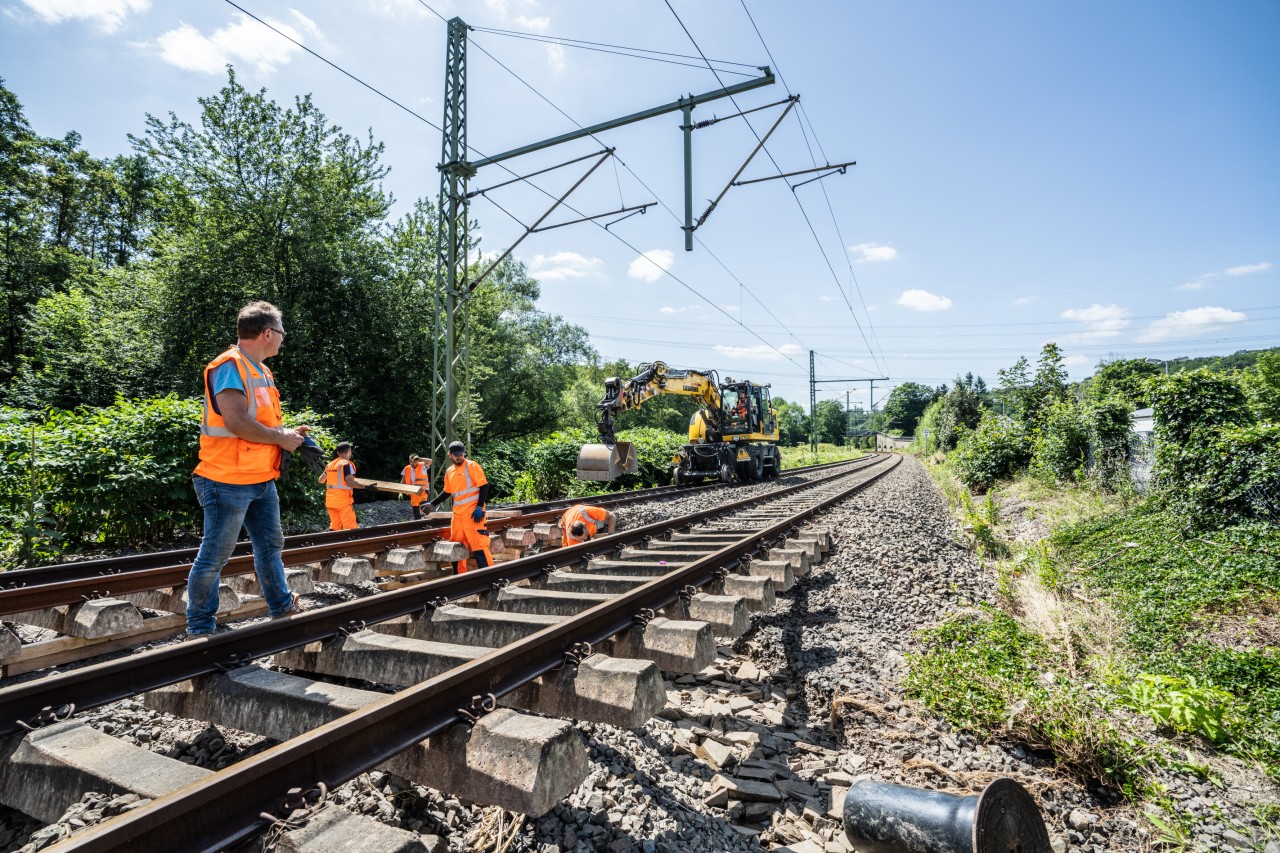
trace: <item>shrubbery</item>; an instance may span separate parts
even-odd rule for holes
[[[625,475],[609,483],[581,481],[575,477],[579,452],[584,444],[597,443],[600,438],[592,431],[577,429],[558,431],[530,446],[524,468],[515,476],[509,497],[519,501],[536,501],[562,497],[577,497],[613,491],[671,484],[672,457],[687,440],[686,435],[650,427],[641,427],[617,433],[618,441],[634,443],[639,465],[637,473]]]
[[[1082,410],[1073,402],[1063,401],[1054,404],[1044,415],[1043,424],[1034,441],[1032,469],[1035,473],[1049,480],[1072,481],[1082,472],[1089,453],[1089,436]]]
[[[1010,418],[988,413],[974,432],[962,435],[953,457],[956,474],[970,488],[982,492],[992,487],[997,480],[1011,477],[1031,461],[1032,444],[1025,428],[1018,422]]]
[[[170,396],[144,401],[117,401],[113,406],[41,413],[10,409],[0,410],[0,511],[5,529],[0,535],[0,560],[28,564],[47,562],[68,547],[166,542],[199,526],[200,510],[189,480],[197,461],[201,401]],[[316,513],[323,501],[323,490],[316,488],[315,477],[304,469],[280,489],[283,509],[294,517]],[[319,424],[316,413],[304,412],[286,416],[286,423],[309,423],[318,428],[312,433],[328,452],[335,442]]]

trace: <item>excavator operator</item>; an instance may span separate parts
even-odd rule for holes
[[[562,541],[565,546],[575,545],[589,540],[597,534],[602,526],[607,526],[606,532],[611,534],[615,531],[617,522],[616,514],[598,506],[576,505],[565,512],[558,524],[562,530]]]
[[[465,445],[455,440],[447,449],[454,464],[445,472],[442,492],[429,502],[435,508],[447,498],[453,498],[450,532],[447,539],[464,545],[480,569],[494,564],[489,545],[489,533],[483,526],[489,490],[489,485],[482,467],[474,461],[466,458]],[[457,563],[458,574],[466,571],[466,559]]]

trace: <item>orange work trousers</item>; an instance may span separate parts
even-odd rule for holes
[[[339,530],[354,529],[358,528],[358,524],[353,504],[342,507],[326,507],[331,522],[329,530]]]
[[[489,533],[484,527],[484,522],[475,522],[472,518],[474,505],[465,507],[463,512],[453,512],[448,540],[463,544],[469,553],[482,552],[488,566],[494,565],[489,543]],[[457,563],[458,574],[467,571],[465,558]]]

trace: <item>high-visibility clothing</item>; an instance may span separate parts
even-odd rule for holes
[[[600,507],[584,505],[575,505],[565,512],[560,523],[563,530],[562,541],[565,546],[579,544],[595,536],[599,528],[607,524],[608,511]],[[570,534],[571,526],[580,520],[586,527],[586,537],[582,539],[576,539]]]
[[[453,465],[445,472],[444,489],[452,497],[452,515],[448,540],[464,544],[469,552],[482,551],[489,566],[493,565],[493,559],[489,547],[489,533],[484,527],[483,519],[478,523],[471,518],[478,504],[480,486],[487,485],[487,480],[481,466],[473,460],[466,459],[461,466]],[[458,563],[458,573],[466,571],[465,560]]]
[[[420,461],[417,465],[405,466],[402,470],[402,483],[412,485],[427,487],[431,483],[426,464]],[[419,494],[409,495],[411,506],[420,506],[427,498],[427,492]]]
[[[326,487],[325,504],[326,508],[337,508],[354,506],[353,486],[346,478],[346,468],[350,465],[350,476],[355,477],[355,467],[353,463],[340,457],[330,462],[325,469],[325,481]]]
[[[271,371],[264,366],[258,367],[234,345],[207,365],[204,372],[204,403],[200,434],[199,462],[194,474],[221,483],[244,485],[258,484],[278,478],[282,449],[276,445],[242,440],[228,429],[215,397],[211,392],[210,379],[212,372],[229,361],[234,364],[244,386],[248,415],[266,427],[277,428],[282,425],[282,410],[279,394]]]
[[[330,530],[337,530],[358,529],[358,524],[353,505],[347,505],[340,507],[327,507],[327,511],[330,519]]]

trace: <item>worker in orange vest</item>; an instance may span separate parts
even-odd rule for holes
[[[413,486],[419,486],[429,490],[430,479],[428,469],[432,463],[432,459],[420,457],[416,454],[411,454],[409,458],[409,465],[402,469],[402,483]],[[428,491],[409,495],[414,520],[422,518],[421,504],[428,499]]]
[[[369,488],[369,485],[360,485],[355,482],[355,467],[351,460],[353,448],[350,442],[339,442],[336,448],[336,458],[328,464],[317,481],[326,485],[325,504],[331,523],[329,529],[334,530],[357,529],[358,524],[354,509],[354,488]]]
[[[615,531],[617,521],[616,514],[601,507],[579,504],[566,511],[558,523],[562,531],[562,541],[565,546],[579,544],[589,540],[597,534],[602,526],[607,526],[606,532],[610,534]]]
[[[285,335],[281,311],[269,303],[258,300],[244,307],[236,317],[237,342],[210,362],[203,373],[204,399],[199,441],[199,462],[191,479],[204,515],[203,537],[188,577],[187,635],[201,638],[215,633],[221,571],[233,552],[242,528],[247,530],[252,545],[255,573],[273,619],[301,612],[298,597],[287,586],[281,554],[284,540],[275,480],[280,476],[282,451],[297,451],[310,427],[285,428],[279,394],[271,371],[263,362],[279,353]]]
[[[489,490],[489,485],[480,464],[466,458],[465,446],[457,440],[447,447],[453,464],[445,473],[442,492],[430,502],[433,507],[452,497],[452,516],[448,540],[462,543],[481,569],[494,564],[489,545],[489,534],[483,525]],[[458,573],[466,572],[466,559],[457,562]]]

